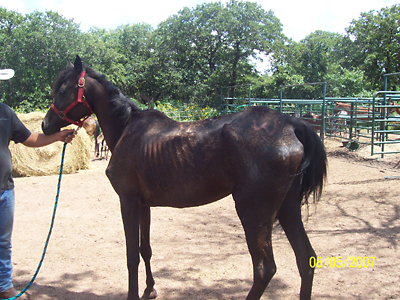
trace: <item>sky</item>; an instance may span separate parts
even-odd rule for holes
[[[193,8],[200,4],[213,1],[209,0],[144,0],[140,1],[114,0],[86,0],[82,1],[58,0],[0,0],[0,6],[26,15],[36,10],[42,12],[47,10],[56,11],[64,17],[80,24],[81,30],[85,31],[92,27],[112,29],[120,25],[143,23],[151,24],[154,28],[168,17],[178,13],[184,7]],[[388,0],[305,0],[249,0],[262,6],[264,10],[272,10],[280,20],[283,25],[283,34],[297,42],[316,30],[321,30],[339,33],[343,33],[353,19],[359,19],[361,13],[376,10],[399,3],[398,1]],[[228,0],[222,0],[223,4]]]

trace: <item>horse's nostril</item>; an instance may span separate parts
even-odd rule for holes
[[[46,123],[43,119],[41,126],[43,133],[46,134]]]
[[[45,135],[50,135],[60,130],[56,128],[51,128],[48,124],[47,120],[43,120],[42,123],[41,128],[42,126],[42,130]]]

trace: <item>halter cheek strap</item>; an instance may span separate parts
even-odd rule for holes
[[[83,123],[89,116],[93,114],[93,110],[92,109],[86,100],[84,95],[85,79],[84,77],[86,73],[85,71],[82,71],[81,75],[78,82],[78,96],[76,101],[75,101],[65,109],[66,110],[61,111],[56,108],[54,103],[55,99],[53,101],[51,108],[61,119],[78,126],[81,127]],[[67,113],[77,105],[80,104],[80,103],[84,105],[90,110],[90,114],[78,121],[75,121],[67,117]]]

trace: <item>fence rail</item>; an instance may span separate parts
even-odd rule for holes
[[[308,120],[320,134],[322,141],[325,136],[336,137],[360,144],[371,145],[371,155],[375,155],[379,154],[383,157],[386,154],[400,153],[400,147],[394,150],[392,146],[400,143],[400,92],[379,91],[375,94],[373,98],[336,98],[328,97],[321,99],[274,99],[238,98],[221,98],[221,105],[222,113],[227,113],[239,111],[249,106],[267,106],[273,109],[279,110],[284,113],[299,117]]]

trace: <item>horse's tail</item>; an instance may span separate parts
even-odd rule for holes
[[[315,131],[309,124],[302,120],[300,121],[297,127],[296,125],[295,133],[297,137],[303,145],[304,149],[304,156],[298,171],[302,175],[301,186],[301,193],[303,201],[302,204],[306,204],[310,195],[313,194],[315,203],[320,198],[327,173],[327,158],[324,146],[320,138]]]

